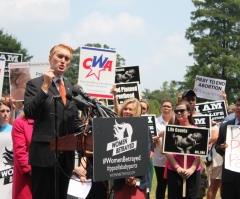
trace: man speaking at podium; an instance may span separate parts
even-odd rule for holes
[[[55,139],[55,130],[60,137],[74,133],[76,128],[82,123],[77,118],[77,109],[74,101],[68,101],[66,98],[66,93],[71,92],[72,94],[72,86],[64,80],[63,75],[68,68],[73,55],[73,51],[71,47],[60,43],[52,48],[49,55],[50,69],[44,73],[44,75],[31,80],[27,84],[24,100],[24,111],[28,119],[29,118],[34,119],[34,123],[32,139],[30,146],[29,157],[29,163],[32,168],[32,191],[33,199],[55,199],[55,173],[54,165],[56,160],[54,151],[50,151],[50,140]],[[68,176],[70,176],[74,167],[74,151],[60,151],[57,160],[59,164],[59,199],[66,199],[69,180]],[[57,117],[56,130],[55,127],[55,99],[56,101],[56,109]]]

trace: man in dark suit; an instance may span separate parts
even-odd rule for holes
[[[72,92],[72,86],[64,80],[63,75],[68,68],[73,54],[72,48],[63,44],[59,44],[52,48],[49,55],[50,69],[45,72],[43,76],[30,80],[27,84],[24,101],[25,106],[24,111],[27,118],[34,119],[34,123],[32,139],[31,141],[29,155],[29,163],[32,168],[32,191],[33,199],[55,199],[55,177],[54,166],[56,158],[55,157],[54,151],[50,151],[50,140],[55,139],[55,131],[60,137],[74,133],[77,128],[81,123],[77,118],[77,110],[75,102],[66,100],[66,96],[66,92]],[[69,177],[71,174],[74,167],[74,151],[60,151],[57,160],[59,164],[59,199],[66,199],[67,195],[67,190],[69,182]],[[62,99],[56,101],[57,122],[55,130],[55,105],[53,97],[58,95],[62,95]],[[65,96],[63,96],[60,90],[64,90]]]
[[[240,173],[225,169],[225,164],[223,164],[222,177],[222,199],[235,199],[240,198],[240,187],[239,189],[240,181]],[[219,136],[216,145],[216,151],[224,158],[225,153],[225,149],[228,147],[228,143],[226,143],[227,124],[228,125],[239,125],[240,123],[240,95],[236,100],[235,102],[236,108],[235,107],[236,118],[227,122],[221,124],[219,131]]]

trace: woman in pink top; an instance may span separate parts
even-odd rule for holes
[[[22,115],[15,120],[13,124],[12,133],[13,148],[14,158],[14,166],[13,179],[12,198],[15,199],[32,199],[31,186],[31,167],[28,163],[29,147],[32,135],[33,125],[33,120],[25,118],[25,116],[23,112]]]
[[[172,154],[166,154],[169,163],[168,166],[168,178],[167,178],[170,197],[172,199],[182,199],[183,179],[186,179],[186,197],[183,199],[196,199],[198,191],[200,180],[200,171],[201,167],[199,166],[200,162],[200,158],[197,156],[187,156],[187,169],[184,169],[184,155]],[[190,104],[186,101],[179,101],[174,111],[175,113],[175,125],[195,127],[194,121],[192,117],[192,113]]]

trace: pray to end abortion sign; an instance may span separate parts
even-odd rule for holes
[[[221,93],[222,95],[222,91],[225,91],[226,81],[226,80],[217,79],[213,78],[206,77],[197,75],[195,81],[194,89],[195,89],[197,96],[198,97],[206,99],[215,100],[222,100]]]

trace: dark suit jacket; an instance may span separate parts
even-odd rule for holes
[[[235,118],[232,120],[228,120],[230,121],[221,124],[219,131],[219,136],[215,147],[217,152],[222,156],[226,155],[225,154],[225,150],[224,152],[220,147],[220,145],[224,143],[226,141],[227,125],[235,125]],[[236,172],[225,169],[225,165],[223,162],[222,177],[222,182],[226,182],[229,183],[233,182],[236,176]]]
[[[55,139],[54,128],[55,130],[55,118],[54,114],[55,110],[53,95],[60,95],[53,81],[47,95],[41,88],[43,81],[43,76],[30,80],[27,84],[24,100],[24,111],[28,119],[29,118],[34,119],[34,125],[32,139],[30,147],[29,156],[29,164],[33,166],[44,167],[53,167],[55,162],[54,151],[50,151],[50,140]],[[76,105],[74,101],[68,101],[65,107],[62,100],[57,102],[57,127],[56,131],[60,137],[66,135],[74,133],[74,129],[82,123],[77,119],[77,112]],[[74,165],[74,151],[65,152],[67,161],[66,162],[68,169],[73,169]],[[66,92],[72,92],[72,87],[68,82],[64,81]]]

